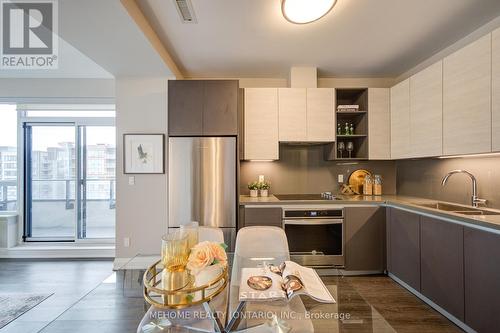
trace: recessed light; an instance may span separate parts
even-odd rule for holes
[[[298,24],[304,24],[316,21],[327,14],[333,8],[337,1],[338,0],[282,0],[281,6],[283,15],[287,20],[293,23]]]

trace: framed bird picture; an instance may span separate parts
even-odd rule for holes
[[[124,134],[123,145],[124,157],[124,174],[164,174],[164,134]]]

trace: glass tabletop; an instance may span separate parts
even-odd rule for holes
[[[395,332],[385,319],[356,292],[342,276],[331,276],[322,278],[327,288],[337,302],[332,304],[320,303],[306,296],[295,297],[288,301],[283,300],[265,301],[253,301],[239,302],[239,293],[242,269],[263,267],[272,264],[277,265],[289,259],[289,254],[258,252],[249,256],[229,255],[230,273],[230,282],[227,288],[208,304],[200,305],[178,310],[161,309],[151,306],[142,319],[137,328],[137,333],[204,332],[218,332],[216,319],[220,321],[220,327],[232,326],[230,332],[262,333],[271,332],[341,332],[346,330],[360,332]],[[159,260],[159,256],[138,255],[120,267],[126,271],[131,272],[144,271],[150,265]]]

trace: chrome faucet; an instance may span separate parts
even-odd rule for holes
[[[448,180],[451,175],[459,173],[463,173],[467,175],[471,178],[472,182],[472,196],[471,200],[472,206],[476,208],[479,207],[479,204],[486,204],[487,200],[478,198],[477,193],[477,181],[474,175],[467,171],[463,170],[454,170],[447,173],[442,180],[441,186],[445,186]]]

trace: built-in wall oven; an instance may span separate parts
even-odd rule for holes
[[[340,206],[339,208],[323,208],[319,209],[299,208],[285,208],[283,211],[283,227],[287,236],[291,258],[295,261],[302,265],[313,267],[344,267],[345,260],[344,259],[344,210]]]

